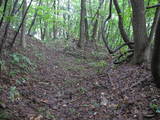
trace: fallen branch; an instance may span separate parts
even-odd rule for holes
[[[113,62],[115,64],[120,64],[126,61],[133,56],[134,52],[133,54],[134,50],[129,50],[127,51],[126,52],[119,55]],[[127,55],[127,57],[125,59],[121,60],[120,59],[127,54],[129,53],[131,54]]]

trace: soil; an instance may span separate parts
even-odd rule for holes
[[[19,63],[18,66],[8,61],[13,61],[8,57],[4,57],[10,67],[7,67],[2,73],[0,83],[0,93],[1,97],[0,99],[1,103],[0,107],[2,111],[9,115],[8,120],[159,120],[160,118],[158,108],[156,108],[157,112],[153,110],[153,106],[159,105],[160,92],[153,83],[150,71],[145,70],[144,66],[137,66],[126,63],[119,65],[112,64],[112,59],[105,58],[107,65],[100,68],[91,64],[95,62],[100,61],[92,58],[77,57],[66,53],[63,49],[56,49],[50,45],[47,45],[37,40],[33,40],[29,37],[27,37],[28,45],[26,49],[14,48],[10,54],[17,53],[24,55],[34,64],[28,66],[26,70],[20,69],[20,65],[24,63]],[[14,76],[7,74],[16,69],[21,71]]]

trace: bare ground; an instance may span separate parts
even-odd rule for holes
[[[85,58],[78,58],[74,56],[67,54],[62,50],[57,50],[51,47],[45,45],[41,43],[36,40],[29,41],[29,46],[25,50],[21,50],[18,48],[14,50],[30,58],[30,59],[36,66],[34,70],[32,66],[30,68],[30,72],[26,72],[22,74],[18,74],[13,77],[8,76],[6,72],[2,75],[0,83],[2,91],[1,92],[1,109],[7,111],[11,114],[10,120],[159,120],[160,118],[159,114],[155,114],[155,112],[150,108],[150,104],[159,105],[160,91],[154,87],[150,71],[146,71],[142,66],[135,66],[127,63],[120,65],[116,66],[112,64],[112,60],[106,59],[107,63],[107,66],[102,68],[98,68],[90,64],[91,63],[96,60]],[[16,86],[16,88],[19,92],[19,94],[14,96],[14,101],[10,101],[9,96],[10,86]],[[20,77],[29,78],[23,83],[17,84],[16,80]]]

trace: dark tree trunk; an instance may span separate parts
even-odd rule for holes
[[[152,59],[151,64],[151,69],[154,80],[154,82],[155,82],[157,87],[160,88],[160,18],[159,16],[156,30],[155,36],[154,47]]]
[[[1,40],[0,47],[0,55],[1,55],[3,47],[5,43],[7,37],[8,31],[9,26],[11,21],[10,22],[10,18],[7,22],[6,27],[5,25],[5,30],[3,36]],[[14,16],[15,9],[17,5],[18,1],[19,0],[16,0],[14,3],[12,11],[10,15],[11,17]]]
[[[3,0],[0,0],[0,6],[2,6],[3,2]]]
[[[21,22],[17,31],[11,43],[10,44],[10,48],[12,48],[16,40],[18,34],[24,22],[29,9],[31,5],[33,0],[31,0],[25,12]]]
[[[5,15],[7,6],[8,0],[6,0],[4,6],[3,13],[2,11],[2,16],[0,22],[0,28],[1,28]]]
[[[33,25],[34,26],[38,12],[38,9],[36,9],[35,12],[33,19],[30,26],[28,32],[28,34],[29,36],[32,29]],[[38,6],[42,5],[41,4],[41,0],[39,0],[39,2]]]
[[[134,61],[132,61],[136,64],[140,64],[144,62],[146,58],[145,59],[146,55],[145,57],[146,48],[148,47],[148,40],[147,33],[146,24],[145,15],[144,0],[131,0],[131,4],[133,13],[132,23],[133,27],[133,35],[135,44],[134,55]]]
[[[17,14],[19,12],[23,5],[25,0],[23,0],[20,5],[16,10],[14,14]]]
[[[156,10],[154,18],[153,23],[151,27],[151,30],[149,36],[149,42],[150,42],[154,39],[154,35],[156,30],[157,22],[158,24],[158,19],[160,16],[160,8],[158,8],[160,7],[156,8]]]
[[[85,22],[86,12],[85,14],[86,10],[86,0],[81,0],[81,14],[80,27],[80,38],[78,42],[77,47],[81,48],[84,47],[84,43],[86,42],[86,27]]]

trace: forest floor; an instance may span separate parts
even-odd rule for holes
[[[28,37],[29,44],[25,50],[22,50],[18,48],[14,49],[15,53],[10,53],[10,59],[5,57],[11,62],[7,62],[13,65],[8,69],[4,67],[4,71],[1,76],[0,85],[0,118],[5,117],[1,120],[9,119],[7,120],[149,120],[158,120],[160,119],[158,106],[160,105],[160,91],[153,85],[150,71],[146,71],[143,66],[137,66],[125,63],[120,65],[116,65],[112,64],[112,60],[107,58],[97,59],[94,55],[90,57],[85,57],[80,50],[74,50],[56,49],[50,45],[46,45],[36,40],[32,40]],[[25,60],[27,64],[23,64]],[[24,65],[29,64],[28,67]],[[158,113],[156,115],[154,110]]]

